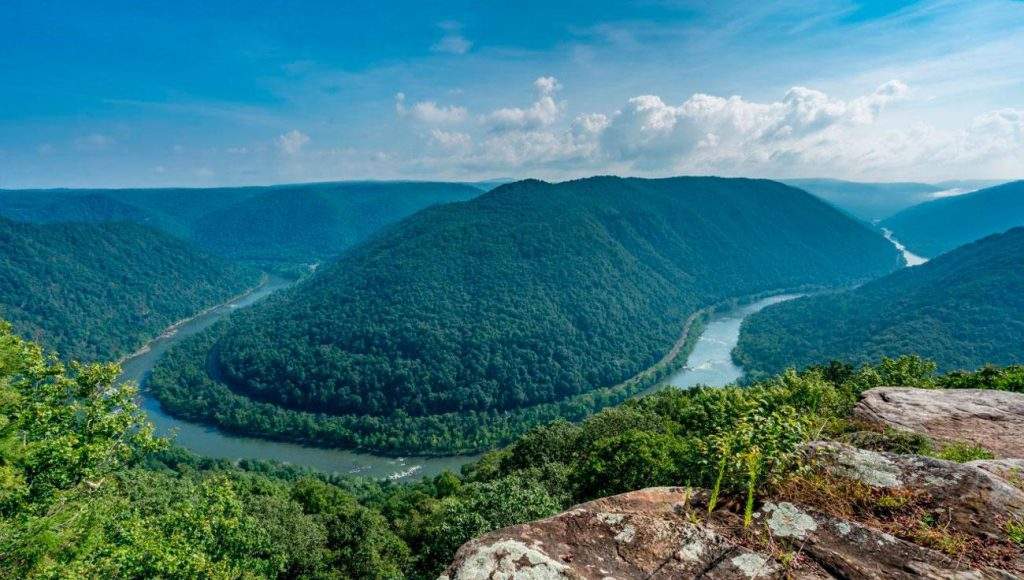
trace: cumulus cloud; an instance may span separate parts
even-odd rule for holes
[[[439,53],[444,53],[458,55],[466,54],[472,47],[473,43],[462,34],[462,27],[461,23],[454,21],[447,21],[439,24],[438,27],[443,31],[443,35],[436,43],[431,46],[431,51]]]
[[[555,102],[554,95],[561,87],[555,77],[540,77],[533,82],[538,97],[529,108],[508,107],[498,109],[484,116],[482,121],[493,130],[526,129],[534,129],[554,124],[559,118],[560,114],[564,108],[564,103]]]
[[[652,174],[706,173],[784,177],[828,174],[851,178],[876,179],[906,178],[936,167],[967,174],[989,169],[996,173],[1011,173],[1024,164],[1024,110],[1004,109],[982,114],[961,130],[941,129],[924,124],[896,125],[884,123],[886,109],[912,96],[909,86],[898,80],[889,81],[860,96],[844,100],[810,87],[793,87],[774,101],[756,102],[737,95],[725,96],[697,93],[675,104],[655,94],[632,96],[617,111],[581,113],[566,119],[566,104],[554,98],[561,88],[556,78],[544,76],[533,81],[536,97],[529,107],[503,107],[478,116],[479,125],[465,124],[459,132],[435,129],[424,135],[426,146],[424,153],[409,162],[421,172],[523,173],[537,171],[549,175],[584,175],[596,172]],[[425,118],[449,119],[448,108],[433,104],[420,115]],[[413,117],[415,106],[406,109],[402,98],[396,105]],[[458,118],[469,116],[463,109]]]
[[[292,156],[298,155],[302,149],[310,140],[309,136],[295,129],[278,136],[276,143],[281,152],[287,155]]]
[[[614,114],[602,138],[604,153],[644,169],[685,169],[740,171],[767,171],[804,160],[837,153],[837,146],[851,146],[858,127],[871,125],[886,106],[905,97],[908,89],[901,81],[889,81],[869,94],[849,101],[833,98],[820,91],[805,87],[793,87],[778,101],[767,103],[750,102],[739,96],[724,97],[698,93],[678,105],[667,104],[657,95],[643,95],[629,99],[625,107]]]
[[[405,105],[405,93],[397,93],[395,99],[395,108],[399,116],[409,116],[418,121],[429,124],[445,124],[463,122],[467,117],[467,109],[457,106],[442,106],[433,101],[424,101],[418,102],[409,107]]]
[[[471,143],[471,138],[468,134],[459,132],[450,132],[437,129],[433,129],[430,134],[432,144],[448,150],[463,150],[469,147]]]

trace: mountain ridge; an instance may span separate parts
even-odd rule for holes
[[[887,356],[915,354],[942,362],[941,370],[976,368],[985,364],[1014,364],[1024,361],[1024,253],[1024,228],[1015,228],[963,246],[918,266],[907,268],[846,292],[807,297],[770,307],[745,320],[734,357],[755,378],[778,372],[790,365],[798,367],[830,360],[861,363]]]

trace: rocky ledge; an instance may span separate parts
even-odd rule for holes
[[[743,525],[742,516],[729,506],[707,513],[708,493],[704,490],[676,487],[649,488],[585,503],[553,517],[492,532],[462,545],[442,580],[579,578],[583,579],[672,578],[893,578],[1008,579],[1024,577],[1024,552],[1007,537],[1008,523],[1024,521],[1024,486],[1020,477],[1024,459],[1005,458],[1022,444],[996,425],[1010,425],[1024,418],[1024,408],[1013,417],[1019,397],[992,391],[922,391],[918,389],[878,389],[867,392],[858,416],[952,441],[974,440],[989,447],[996,440],[1002,459],[961,464],[922,456],[875,452],[835,442],[814,442],[803,447],[804,467],[771,493],[772,499],[759,506],[749,527]],[[992,437],[980,441],[968,436],[979,427]],[[906,415],[898,412],[906,400]]]
[[[1024,458],[1024,395],[1005,391],[965,389],[946,390],[884,387],[866,391],[853,412],[857,418],[873,423],[922,434],[941,442],[967,441],[982,446],[1002,458]]]

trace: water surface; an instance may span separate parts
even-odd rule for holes
[[[271,276],[263,285],[251,293],[210,310],[166,332],[149,343],[146,347],[124,361],[122,379],[135,381],[141,385],[141,405],[160,435],[174,435],[175,443],[200,455],[231,460],[246,459],[274,460],[288,464],[312,468],[331,474],[356,475],[397,480],[437,474],[446,469],[457,472],[462,464],[475,460],[479,456],[457,456],[434,458],[411,457],[395,458],[335,449],[327,449],[229,434],[212,427],[175,418],[162,410],[159,403],[145,388],[145,379],[162,355],[171,347],[185,338],[200,332],[234,311],[256,303],[276,291],[290,286],[293,281]]]
[[[903,244],[896,239],[891,230],[882,227],[882,232],[885,238],[892,243],[903,256],[905,260],[907,267],[911,267],[921,265],[928,261],[928,259],[910,252]]]
[[[217,307],[174,327],[149,343],[146,347],[124,361],[122,379],[137,381],[141,386],[141,405],[161,435],[173,435],[177,444],[201,455],[232,460],[245,459],[275,460],[287,464],[312,468],[329,474],[358,475],[376,478],[398,480],[434,475],[445,470],[458,471],[463,464],[476,460],[480,455],[393,458],[337,449],[327,449],[229,434],[212,427],[175,418],[164,412],[157,401],[145,388],[145,379],[163,354],[176,343],[205,329],[237,309],[247,307],[294,282],[273,276],[255,291]],[[766,307],[799,296],[788,294],[775,296],[713,315],[708,322],[685,367],[666,382],[672,386],[688,388],[697,384],[723,386],[741,378],[744,372],[731,360],[731,351],[736,346],[742,319]]]
[[[689,356],[685,367],[669,378],[665,384],[679,388],[691,388],[699,384],[708,386],[719,387],[734,383],[743,377],[743,370],[733,361],[731,353],[738,343],[741,324],[746,317],[771,305],[797,298],[801,294],[783,294],[766,298],[752,303],[714,314],[706,324],[705,328]]]

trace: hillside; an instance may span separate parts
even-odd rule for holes
[[[901,210],[932,199],[934,194],[946,188],[939,186],[913,182],[869,183],[855,182],[832,179],[791,179],[782,181],[787,184],[802,189],[819,197],[858,218],[872,223],[890,216]]]
[[[914,253],[927,257],[933,257],[962,245],[1013,227],[1024,225],[1024,181],[1017,181],[958,196],[934,200],[905,210],[883,221],[880,225],[892,231],[896,237]]]
[[[833,359],[856,363],[904,354],[916,354],[939,361],[941,369],[948,370],[978,367],[987,363],[1004,364],[1024,362],[1024,228],[1016,228],[954,250],[920,266],[904,269],[851,291],[804,298],[767,308],[744,322],[735,357],[753,377],[772,374],[788,366],[800,367]]]
[[[378,230],[429,205],[466,200],[480,195],[481,191],[473,186],[451,183],[401,182],[355,182],[280,186],[200,217],[193,226],[193,238],[202,247],[229,258],[277,261],[312,261],[330,257],[366,238]]]
[[[618,384],[657,362],[679,337],[684,321],[699,309],[730,298],[811,284],[843,284],[887,273],[901,264],[897,253],[880,235],[800,190],[764,180],[689,178],[650,180],[601,177],[556,184],[526,181],[503,186],[470,202],[434,207],[419,213],[323,268],[309,281],[237,316],[219,338],[208,335],[169,357],[154,373],[153,387],[168,407],[192,418],[214,418],[230,428],[253,433],[389,448],[408,448],[415,430],[425,429],[434,436],[415,435],[415,447],[478,446],[501,429],[516,430],[486,413],[513,411],[535,414],[545,405],[568,403],[597,389]],[[202,340],[213,353],[209,367],[236,392],[215,388],[199,376],[207,366]],[[447,431],[435,420],[472,422],[475,444],[456,431]],[[332,414],[315,420],[302,412]]]
[[[669,576],[682,578],[748,561],[771,564],[774,577],[865,577],[865,570],[905,578],[909,556],[917,570],[972,577],[1012,577],[1024,570],[1024,492],[1012,458],[978,463],[974,459],[1020,457],[1024,404],[1024,366],[938,376],[925,360],[904,359],[853,369],[819,368],[742,388],[666,390],[606,410],[576,425],[561,420],[538,428],[463,468],[461,476],[450,472],[402,484],[319,473],[267,462],[204,459],[154,438],[131,383],[116,383],[117,366],[62,367],[16,336],[0,321],[0,463],[3,467],[0,567],[5,577],[160,578],[437,578],[487,575],[499,558],[503,573],[537,574],[528,567],[554,561],[556,571],[572,567],[586,578],[588,562],[621,578]],[[467,558],[467,550],[494,545],[485,538],[458,546],[500,528],[507,548]],[[526,538],[514,527],[594,500],[598,502],[532,525]],[[762,534],[765,525],[814,533],[807,539],[789,532]],[[654,486],[671,486],[618,498],[598,498]],[[883,429],[923,417],[911,424],[916,433]],[[452,561],[476,564],[441,575]],[[864,410],[884,423],[866,424]],[[957,421],[950,421],[950,405],[958,405]]]
[[[120,189],[94,190],[0,190],[0,216],[15,220],[35,223],[128,221],[148,225],[192,242],[205,250],[228,258],[276,262],[310,262],[332,257],[381,228],[430,205],[470,199],[482,193],[479,188],[467,184],[420,182],[339,182],[302,184],[263,187]]]
[[[0,218],[0,318],[11,321],[16,331],[76,359],[111,359],[126,354],[173,322],[219,302],[257,283],[257,272],[242,270],[199,252],[182,241],[146,227],[128,223],[94,224],[24,224]]]

